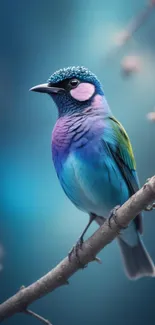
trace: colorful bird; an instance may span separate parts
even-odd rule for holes
[[[139,189],[139,183],[136,171],[136,166],[131,145],[127,134],[122,126],[113,115],[107,102],[100,82],[94,74],[84,67],[71,67],[62,69],[53,73],[46,84],[39,85],[30,89],[33,91],[40,92],[49,94],[55,102],[58,109],[58,118],[52,134],[52,153],[54,165],[60,182],[67,196],[74,204],[78,208],[89,214],[89,221],[87,225],[74,248],[74,252],[77,253],[83,242],[83,237],[91,223],[94,219],[99,224],[109,217],[110,211],[116,206],[121,205],[132,195]],[[144,276],[154,276],[154,265],[145,248],[141,240],[142,226],[142,218],[139,214],[130,224],[126,229],[122,229],[118,237],[118,241],[121,250],[126,272],[129,278],[134,279]]]

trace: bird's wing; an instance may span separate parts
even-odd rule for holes
[[[113,117],[109,117],[110,126],[109,130],[110,130],[114,131],[109,133],[107,132],[106,138],[105,136],[103,141],[104,141],[107,148],[120,169],[127,184],[131,195],[138,191],[139,187],[139,182],[138,177],[136,171],[136,165],[133,153],[131,144],[128,136],[125,130],[121,124]],[[134,220],[135,223],[138,231],[142,234],[142,219],[141,215],[138,215]]]

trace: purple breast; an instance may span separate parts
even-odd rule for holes
[[[75,116],[70,116],[60,117],[56,123],[56,124],[52,133],[52,155],[53,159],[56,169],[60,169],[64,161],[67,157],[70,151],[73,146],[74,141],[74,137],[76,140],[76,135],[78,138],[78,132],[82,122],[83,118],[80,114],[80,116],[77,116],[73,115]]]
[[[91,143],[91,141],[100,135],[103,131],[103,120],[101,117],[92,115],[92,114],[76,114],[68,116],[60,117],[57,122],[52,133],[52,154],[55,167],[58,173],[62,167],[64,162],[68,156],[70,152],[79,150],[84,149],[87,144]]]
[[[67,118],[65,117],[61,117],[63,118],[59,118],[55,125],[54,129],[52,133],[52,147],[56,148],[61,151],[63,151],[68,147],[69,143],[69,132],[68,134],[69,128],[69,122]]]

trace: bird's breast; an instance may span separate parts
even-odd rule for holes
[[[106,131],[107,127],[105,124],[105,120],[95,116],[86,117],[78,115],[73,117],[63,117],[58,120],[52,134],[52,147],[53,159],[56,171],[61,184],[66,194],[75,205],[81,209],[88,212],[93,212],[100,215],[110,210],[114,206],[123,202],[128,198],[128,190],[121,173],[117,165],[112,157],[108,155],[106,149],[102,140]]]
[[[86,147],[93,141],[98,138],[103,131],[103,120],[98,116],[87,115],[81,114],[75,114],[71,116],[60,117],[57,122],[52,133],[52,154],[54,163],[57,173],[59,173],[62,167],[64,162],[67,158],[69,154],[79,150],[86,150]]]

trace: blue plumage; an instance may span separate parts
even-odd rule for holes
[[[102,219],[108,218],[109,212],[117,205],[121,205],[133,194],[138,190],[139,184],[134,157],[130,141],[123,127],[113,116],[106,100],[100,83],[96,76],[87,69],[83,67],[70,67],[58,71],[53,74],[48,81],[47,86],[43,85],[32,89],[36,91],[46,92],[52,96],[59,110],[59,117],[52,134],[52,151],[53,159],[56,171],[61,184],[66,194],[76,207],[86,212],[90,215],[90,221],[82,235],[80,244],[82,243],[83,235],[94,218],[100,225]],[[118,240],[121,250],[126,271],[130,278],[136,278],[148,275],[154,275],[154,266],[141,240],[140,235],[142,232],[142,221],[141,214],[132,221],[127,229],[121,231]]]

